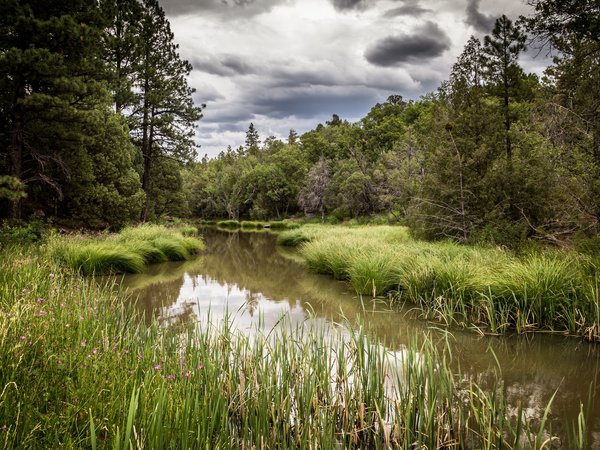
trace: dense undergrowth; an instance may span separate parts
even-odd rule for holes
[[[199,330],[187,325],[160,327],[154,319],[148,327],[115,285],[100,286],[92,280],[56,264],[44,251],[3,250],[0,274],[0,446],[7,448],[336,448],[528,448],[549,447],[553,441],[545,417],[529,421],[520,411],[515,415],[503,399],[501,387],[484,390],[449,370],[450,352],[436,349],[431,340],[393,354],[368,342],[360,331],[330,335],[316,327],[293,328],[290,324],[284,333],[260,334],[252,340],[222,324]]]
[[[85,235],[74,235],[67,238],[63,236],[53,236],[48,243],[48,250],[51,256],[65,266],[85,274],[124,273],[139,273],[149,264],[170,261],[181,261],[187,259],[204,248],[202,241],[196,237],[198,231],[195,227],[187,226],[169,227],[158,225],[143,225],[135,227],[127,227],[119,233],[98,237],[92,237]]]
[[[398,302],[410,301],[422,309],[424,316],[452,324],[475,327],[482,332],[501,333],[511,329],[520,332],[534,330],[547,330],[579,335],[591,340],[600,340],[600,258],[571,251],[539,251],[518,256],[498,248],[466,246],[448,242],[423,242],[412,239],[406,228],[389,226],[343,227],[307,225],[299,229],[286,231],[277,238],[281,245],[300,246],[300,252],[310,269],[348,281],[358,293],[370,295],[392,294]]]

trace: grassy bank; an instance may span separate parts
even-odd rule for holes
[[[142,225],[142,226],[126,228],[117,234],[92,237],[84,235],[65,237],[53,237],[48,244],[48,250],[51,256],[61,264],[73,270],[79,271],[84,274],[129,273],[139,273],[149,264],[170,261],[180,261],[188,259],[193,255],[204,248],[202,241],[197,237],[198,231],[195,227],[185,226],[169,228],[157,225]]]
[[[347,338],[325,334],[318,328],[300,328],[250,340],[222,325],[202,332],[187,326],[160,328],[154,321],[148,328],[114,285],[101,287],[46,258],[14,249],[3,252],[0,264],[0,445],[6,448],[334,448],[339,444],[344,448],[550,448],[551,436],[544,418],[529,421],[519,412],[515,417],[502,397],[502,388],[486,391],[448,370],[449,353],[437,351],[430,342],[396,353],[389,353],[380,346],[369,344],[359,331]]]
[[[429,243],[412,240],[405,228],[387,226],[343,227],[311,225],[282,233],[278,238],[280,245],[299,246],[301,254],[311,270],[348,281],[358,293],[370,295],[392,294],[399,302],[408,301],[419,306],[426,317],[449,323],[475,327],[484,332],[500,333],[513,329],[519,332],[534,330],[547,330],[579,335],[591,340],[600,340],[600,266],[597,259],[573,252],[551,251],[533,253],[518,257],[501,249],[458,245],[450,242]]]

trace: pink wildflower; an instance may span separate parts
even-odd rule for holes
[[[20,338],[20,340],[25,340],[26,338],[26,336],[25,335],[21,335]]]
[[[160,364],[156,364],[158,365],[154,366],[154,370],[156,371],[160,371],[161,370],[161,366]]]
[[[85,341],[84,339],[80,344],[81,347],[85,347],[87,343],[86,339]]]
[[[175,379],[175,375],[171,374],[167,375],[167,380],[171,381]]]
[[[191,374],[191,373],[190,371],[186,371],[185,374],[186,379],[190,379],[189,378]]]

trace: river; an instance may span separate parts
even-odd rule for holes
[[[501,370],[500,385],[515,413],[521,404],[525,417],[532,419],[541,418],[547,403],[556,391],[549,413],[553,432],[564,436],[570,423],[577,420],[581,401],[588,403],[587,425],[590,448],[600,449],[600,405],[594,401],[600,364],[600,346],[583,342],[580,338],[541,334],[499,336],[481,336],[469,330],[444,329],[438,324],[418,320],[409,305],[391,306],[387,299],[360,298],[343,282],[308,272],[294,251],[276,246],[275,234],[268,232],[231,232],[208,228],[202,230],[207,248],[205,253],[188,262],[157,264],[142,274],[124,276],[123,287],[131,292],[148,317],[154,315],[163,323],[181,320],[198,322],[201,326],[209,320],[214,324],[227,316],[232,326],[245,333],[253,334],[258,329],[269,330],[277,325],[283,313],[293,322],[318,321],[333,327],[362,325],[371,339],[395,351],[429,333],[435,339],[449,343],[454,365],[460,368],[464,380],[473,380],[485,387]]]

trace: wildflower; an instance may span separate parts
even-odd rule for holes
[[[167,375],[167,380],[171,381],[175,379],[175,375],[171,374]]]
[[[20,340],[25,340],[26,338],[26,336],[25,335],[21,335],[20,338]]]
[[[55,275],[53,275],[55,274],[51,272],[49,275],[49,278],[52,279],[53,279]]]
[[[135,371],[134,370],[130,370],[129,373],[129,375],[134,375]]]
[[[116,345],[112,347],[112,350],[115,351],[117,350],[117,346]]]
[[[40,297],[38,297],[36,301],[39,305],[40,304],[43,302],[43,299]]]
[[[58,360],[57,364],[58,362],[58,365],[62,365],[63,361],[62,363],[62,360]]]
[[[92,354],[95,354],[93,355],[97,354],[98,349],[96,348],[95,347],[92,351]]]
[[[88,341],[85,340],[81,341],[80,345],[81,347],[85,347],[87,343],[87,342]]]
[[[61,301],[60,306],[64,308],[65,307],[65,303],[62,303]]]
[[[191,374],[191,373],[190,371],[186,371],[185,374],[185,378],[188,379],[189,379],[189,378]]]
[[[124,351],[125,354],[129,354],[129,350],[127,349],[125,350]]]
[[[70,327],[70,325],[71,324],[67,323],[66,322],[65,327],[69,328],[67,327]]]
[[[160,364],[156,364],[158,365],[154,366],[154,370],[156,371],[160,371],[161,370],[161,366]]]
[[[85,317],[81,316],[80,315],[79,320],[83,320],[84,318]]]
[[[201,364],[197,366],[197,369],[200,370],[204,368],[204,366],[205,365]]]
[[[47,314],[44,310],[40,310],[37,315],[38,317],[43,316],[45,316]]]

